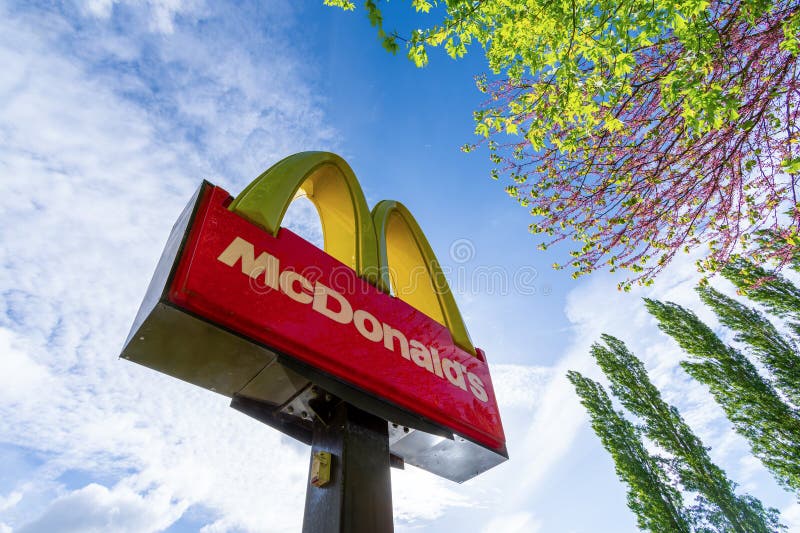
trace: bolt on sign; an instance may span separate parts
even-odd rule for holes
[[[381,201],[370,211],[350,166],[342,158],[327,152],[304,152],[288,157],[267,170],[234,198],[222,188],[203,182],[175,224],[123,350],[121,357],[232,398],[232,406],[303,442],[311,443],[313,419],[324,419],[332,395],[388,421],[392,464],[406,462],[460,483],[508,459],[503,428],[484,352],[474,347],[434,253],[409,210],[396,201]],[[280,225],[290,202],[300,194],[309,198],[319,212],[324,238],[324,251]]]

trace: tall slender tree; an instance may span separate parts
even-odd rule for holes
[[[756,309],[750,308],[707,285],[703,285],[697,288],[702,301],[714,310],[721,323],[735,332],[735,340],[743,344],[765,367],[775,388],[795,407],[800,407],[800,353],[795,342],[790,336],[781,334],[773,323]]]
[[[692,358],[680,364],[691,376],[708,386],[716,401],[722,408],[738,433],[748,440],[752,451],[773,474],[782,485],[800,494],[800,412],[795,403],[798,397],[798,367],[800,363],[795,344],[783,335],[758,311],[746,307],[707,286],[701,286],[699,290],[701,297],[718,315],[721,322],[736,331],[736,339],[764,364],[769,377],[762,376],[754,364],[739,350],[726,344],[692,312],[676,304],[646,300],[647,309],[657,318],[661,329],[675,339]],[[770,308],[789,314],[797,312],[785,305],[785,298],[792,298],[793,286],[785,280],[773,279],[752,292]],[[759,267],[747,268],[760,274]]]
[[[692,530],[688,513],[684,507],[681,493],[670,485],[668,477],[662,469],[657,458],[648,453],[635,426],[624,417],[623,413],[617,412],[604,388],[598,383],[571,370],[567,375],[590,416],[593,429],[614,461],[617,475],[628,487],[627,499],[629,508],[635,513],[639,528],[646,531],[688,533]]]
[[[671,466],[685,490],[699,493],[699,505],[695,509],[696,523],[706,525],[716,531],[730,531],[746,533],[775,531],[778,527],[777,511],[764,508],[756,498],[735,495],[735,486],[720,468],[712,462],[704,445],[682,418],[676,408],[667,404],[656,387],[651,383],[642,363],[627,348],[623,342],[609,335],[602,335],[605,345],[595,344],[592,348],[592,354],[610,381],[612,392],[630,412],[643,420],[642,430],[644,434],[668,454]]]
[[[723,276],[733,284],[752,301],[763,305],[770,314],[786,320],[788,325],[795,335],[800,336],[800,289],[784,277],[777,273],[768,271],[764,268],[742,258],[734,258],[722,271]],[[800,273],[800,249],[790,262],[791,267]]]

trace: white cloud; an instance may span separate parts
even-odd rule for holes
[[[319,247],[324,248],[322,229],[320,221],[316,209],[311,201],[304,197],[297,197],[290,205],[286,213],[283,226]]]
[[[418,521],[430,521],[441,517],[446,510],[455,507],[468,507],[475,504],[463,491],[456,490],[453,484],[417,468],[408,466],[404,471],[392,471],[393,506],[395,507],[395,521],[402,523],[414,523]]]
[[[567,370],[587,371],[584,355],[576,351],[572,351],[557,364],[553,372],[553,377],[544,389],[533,416],[533,420],[527,430],[523,441],[517,444],[518,449],[523,449],[526,459],[520,466],[521,472],[516,472],[522,489],[515,493],[516,506],[520,504],[541,487],[547,476],[568,451],[578,430],[585,419],[585,414],[577,400],[571,385],[565,376]]]
[[[292,53],[280,45],[258,59],[265,75],[231,35],[227,42],[207,43],[190,27],[174,25],[173,35],[136,44],[100,25],[95,40],[75,32],[74,21],[52,13],[1,8],[0,13],[0,57],[5,69],[0,81],[0,169],[4,191],[0,203],[0,289],[0,442],[36,453],[44,462],[32,464],[6,501],[5,524],[47,530],[54,520],[77,520],[76,510],[96,509],[82,514],[89,522],[75,522],[76,530],[104,529],[145,531],[164,529],[191,504],[202,503],[226,529],[294,531],[299,525],[307,468],[307,450],[228,407],[228,400],[116,358],[174,219],[204,176],[236,190],[274,161],[303,146],[325,146],[331,133],[299,75],[286,65]],[[65,485],[73,471],[119,480],[111,490],[95,483],[70,493]],[[103,62],[139,61],[144,53],[151,54],[136,73],[122,65],[108,73]],[[264,128],[284,133],[252,141],[251,133]],[[184,102],[203,90],[202,106],[193,108]],[[164,81],[156,96],[141,88]],[[318,123],[320,128],[306,129],[308,119]],[[186,135],[188,129],[198,136],[201,144]],[[229,61],[222,61],[220,49],[228,51]],[[177,72],[181,83],[169,84]],[[302,210],[294,222],[304,224]],[[176,42],[189,51],[177,53]],[[231,104],[224,95],[237,95]]]
[[[552,368],[505,364],[495,364],[491,366],[493,384],[498,403],[501,409],[512,408],[522,408],[530,410],[536,408],[542,397],[544,388],[553,376]]]
[[[781,520],[787,527],[789,533],[800,533],[800,504],[796,503],[792,503],[781,511]]]
[[[170,34],[174,32],[174,23],[176,17],[193,13],[202,7],[203,2],[197,1],[171,0],[149,0],[141,3],[148,13],[148,26],[151,31]],[[85,13],[103,19],[109,19],[116,4],[134,4],[138,3],[130,0],[90,0],[83,5]]]
[[[0,495],[0,512],[4,511],[13,507],[18,504],[22,497],[22,492],[18,491],[15,491],[4,497]]]
[[[541,522],[537,521],[531,513],[525,512],[520,512],[494,518],[482,530],[483,533],[494,533],[498,532],[509,533],[535,533],[541,530]]]
[[[155,490],[143,496],[127,487],[116,487],[112,490],[97,484],[91,484],[55,500],[40,517],[34,521],[19,528],[17,533],[48,533],[54,531],[66,533],[100,533],[109,531],[137,533],[162,530],[167,527],[181,515],[186,507],[185,503],[171,501],[169,495],[162,490]]]
[[[45,389],[52,381],[48,371],[46,367],[33,361],[19,345],[20,339],[10,330],[0,327],[0,402],[10,405],[18,403],[39,391]],[[4,505],[0,498],[0,511]]]

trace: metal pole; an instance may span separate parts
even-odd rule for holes
[[[390,459],[387,421],[358,409],[345,402],[341,402],[334,408],[332,416],[326,423],[316,418],[314,422],[310,472],[313,468],[315,455],[318,451],[331,453],[330,479],[327,484],[317,487],[309,483],[307,488],[303,526],[303,533],[392,533],[393,521],[391,494]]]

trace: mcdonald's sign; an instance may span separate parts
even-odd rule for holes
[[[204,181],[176,222],[120,356],[232,398],[232,406],[308,444],[313,418],[324,416],[325,396],[335,396],[388,421],[390,452],[395,462],[407,462],[457,482],[464,481],[507,459],[503,429],[485,355],[474,347],[436,257],[411,213],[400,202],[380,201],[370,212],[359,184],[346,161],[329,152],[305,152],[288,157],[267,170],[234,198],[221,188]],[[324,238],[324,251],[280,225],[288,206],[299,194],[308,197],[319,212]]]

